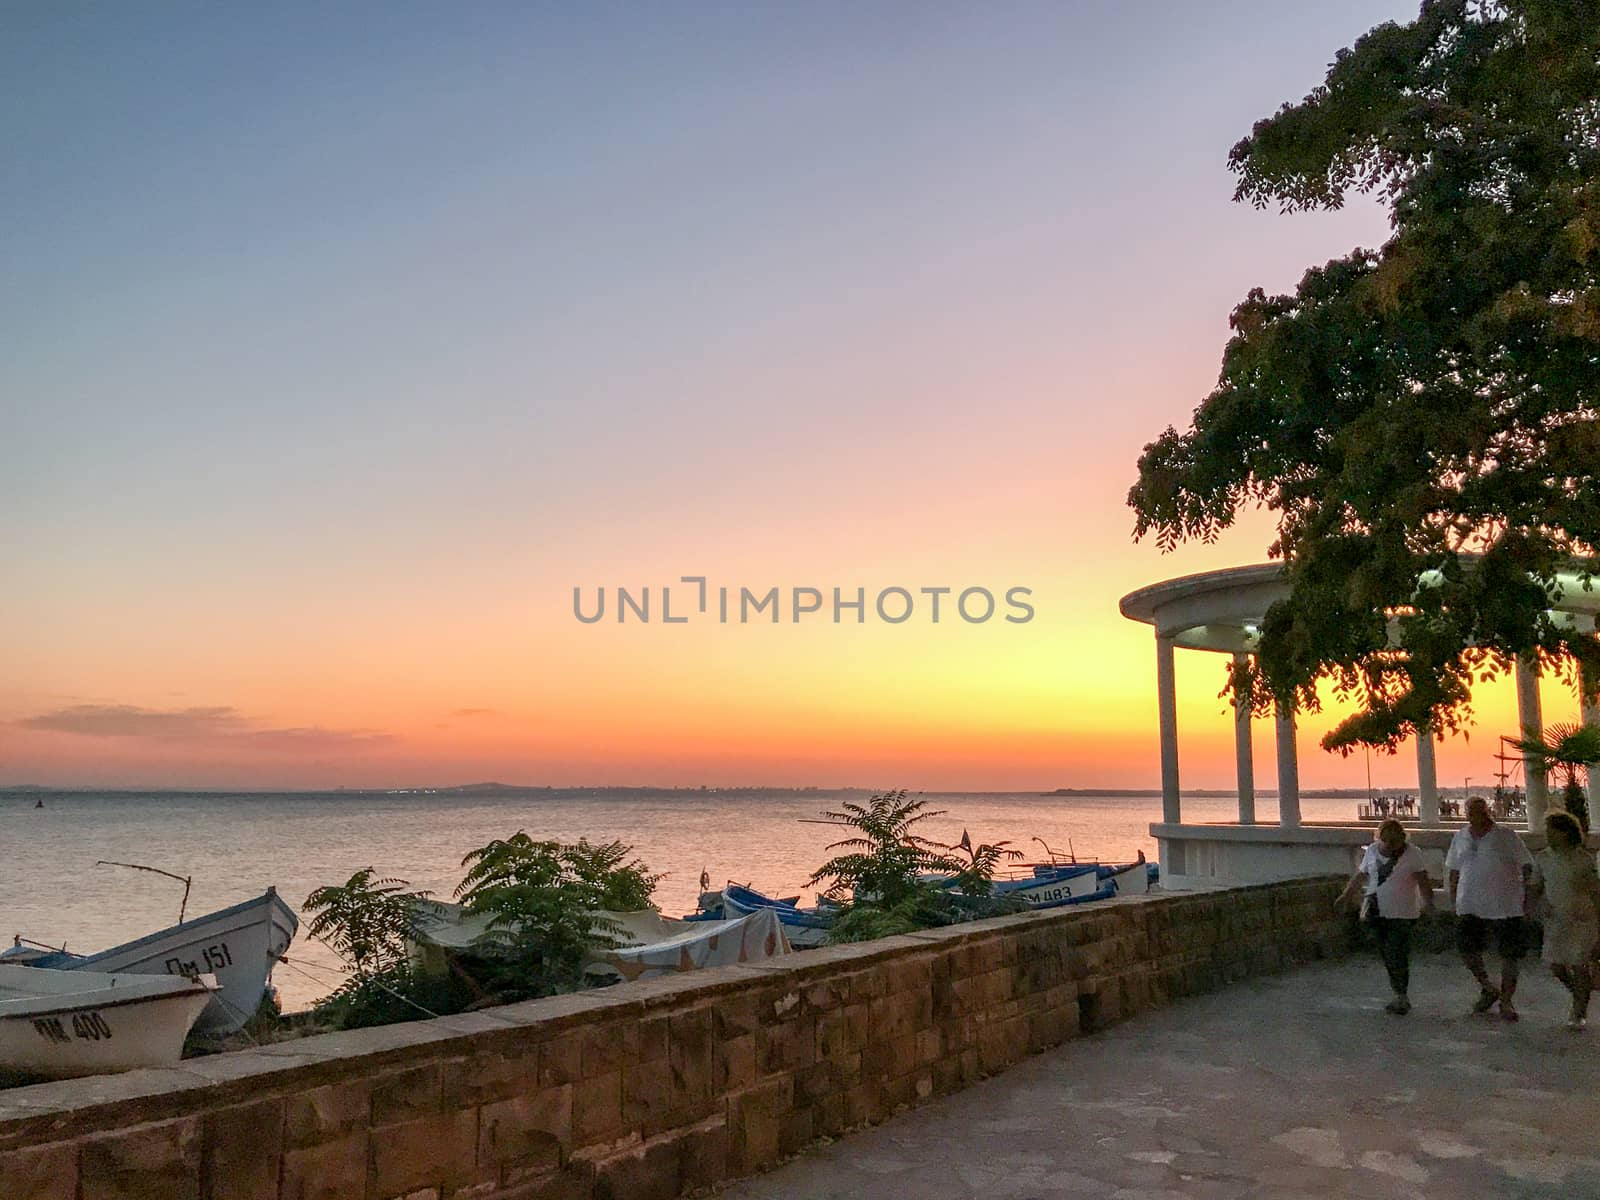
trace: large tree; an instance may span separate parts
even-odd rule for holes
[[[1504,668],[1511,655],[1541,653],[1600,667],[1595,636],[1566,627],[1548,613],[1558,571],[1580,571],[1600,541],[1600,6],[1595,0],[1429,0],[1413,23],[1381,25],[1338,54],[1322,86],[1257,125],[1230,153],[1239,200],[1287,211],[1339,208],[1353,189],[1381,196],[1392,214],[1389,240],[1308,270],[1293,295],[1252,290],[1234,312],[1219,381],[1182,434],[1170,427],[1145,449],[1130,497],[1138,539],[1152,534],[1163,548],[1218,535],[1246,505],[1264,504],[1278,516],[1272,555],[1283,560],[1292,593],[1268,613],[1248,688],[1257,707],[1274,698],[1314,707],[1316,682],[1329,677],[1361,707],[1324,744],[1390,746],[1422,726],[1453,728],[1464,719],[1468,683]]]

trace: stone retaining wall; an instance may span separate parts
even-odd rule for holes
[[[762,1170],[808,1144],[964,1086],[1036,1052],[1161,1003],[1343,949],[1344,929],[1330,909],[1343,880],[1311,878],[1223,891],[1122,899],[805,953],[774,964],[729,967],[381,1029],[353,1031],[183,1062],[180,1067],[0,1091],[0,1196],[7,1200],[544,1200],[665,1197]]]

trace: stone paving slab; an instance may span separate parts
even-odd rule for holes
[[[1374,958],[1325,963],[1176,1004],[1029,1059],[1001,1076],[804,1155],[771,1173],[723,1189],[724,1200],[1045,1200],[1090,1196],[1106,1200],[1297,1200],[1335,1196],[1362,1200],[1545,1197],[1600,1198],[1600,1025],[1580,1035],[1565,1030],[1565,994],[1540,964],[1526,963],[1518,1025],[1466,1014],[1477,988],[1453,956],[1428,954],[1413,962],[1413,1013],[1401,1019],[1385,1014],[1383,973]]]

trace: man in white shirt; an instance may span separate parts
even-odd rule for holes
[[[1458,950],[1482,990],[1473,1011],[1486,1014],[1498,1001],[1503,1019],[1514,1022],[1519,1018],[1513,1002],[1518,979],[1518,962],[1526,951],[1527,937],[1525,914],[1533,859],[1519,835],[1492,820],[1486,800],[1474,797],[1466,806],[1467,825],[1455,834],[1445,858],[1450,896],[1456,916]],[[1483,955],[1492,935],[1502,962],[1502,974],[1499,989],[1490,982]]]

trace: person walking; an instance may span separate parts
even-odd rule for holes
[[[1408,842],[1406,830],[1399,820],[1388,819],[1379,826],[1376,840],[1365,848],[1359,865],[1335,904],[1339,906],[1352,900],[1358,889],[1363,889],[1362,922],[1373,929],[1394,997],[1385,1007],[1385,1011],[1400,1017],[1412,1011],[1409,996],[1409,959],[1414,925],[1423,912],[1433,909],[1432,888],[1421,853]]]
[[[1514,1021],[1520,1019],[1514,1004],[1520,961],[1526,951],[1528,886],[1534,862],[1518,833],[1495,822],[1484,799],[1474,797],[1466,807],[1467,824],[1454,835],[1446,855],[1449,894],[1456,917],[1458,951],[1481,989],[1473,1013],[1486,1013],[1498,1003],[1503,1020]],[[1501,961],[1501,982],[1498,988],[1489,980],[1483,954],[1492,938]]]
[[[1545,913],[1543,959],[1573,998],[1567,1028],[1583,1031],[1593,982],[1592,963],[1600,936],[1600,880],[1593,855],[1585,848],[1581,826],[1571,814],[1559,811],[1550,813],[1546,820],[1547,848],[1536,857],[1532,888],[1535,898],[1543,897]]]

